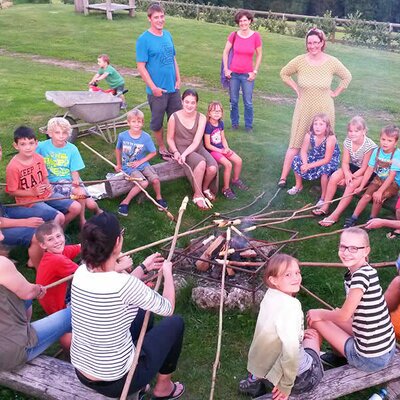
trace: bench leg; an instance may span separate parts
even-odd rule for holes
[[[386,388],[388,392],[388,396],[387,399],[390,400],[395,400],[400,398],[400,379],[398,380],[396,380],[389,382]]]

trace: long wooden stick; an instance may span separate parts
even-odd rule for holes
[[[128,178],[124,176],[123,178],[109,179],[90,180],[80,181],[80,184],[85,184],[89,185],[94,184],[109,182],[122,181],[145,181],[145,178],[133,177]],[[50,182],[51,185],[70,185],[73,183],[71,182]]]
[[[334,308],[326,302],[312,292],[308,289],[302,285],[300,285],[301,289],[311,296],[312,297],[318,301],[326,307],[331,310],[335,309]]]
[[[266,206],[265,205],[262,209],[252,215],[257,215],[261,214],[269,207],[273,200],[274,200],[281,190],[280,186],[275,193],[269,201]]]
[[[53,197],[41,199],[38,199],[26,202],[18,203],[3,204],[4,207],[14,207],[30,205],[37,203],[52,201],[59,200],[63,200],[67,199],[74,200],[80,200],[89,198],[91,196],[83,195],[69,195],[71,196],[57,197]]]
[[[273,242],[269,242],[268,245],[278,245],[288,243],[292,243],[306,240],[321,237],[333,235],[343,232],[346,228],[345,228],[330,232],[326,232],[318,234],[311,235],[299,238],[290,239],[279,241]],[[355,227],[361,228],[366,226],[366,224],[356,225]],[[248,228],[244,229],[245,233]]]
[[[175,235],[144,245],[139,247],[128,251],[122,254],[120,258],[124,256],[128,256],[150,248],[159,245],[166,243],[174,239]],[[210,224],[200,228],[194,229],[178,234],[177,238],[183,237],[202,232],[203,231],[215,228],[215,224]],[[74,275],[73,274],[54,282],[46,287],[46,289],[52,287],[56,286],[68,280],[72,280]]]
[[[316,267],[337,268],[346,268],[342,263],[338,263],[318,262],[307,262],[309,261],[301,262],[300,260],[299,265],[305,267]],[[382,268],[396,265],[396,261],[390,261],[388,262],[384,262],[372,263],[368,264],[370,265],[374,268]]]
[[[213,366],[212,379],[209,400],[213,400],[215,388],[217,371],[219,364],[221,349],[222,336],[223,320],[224,300],[225,278],[228,252],[225,252],[223,265],[222,268],[221,286],[220,295],[219,320],[217,348],[215,360]],[[231,237],[231,227],[228,226],[226,236],[226,247],[229,248],[229,244]]]
[[[266,192],[264,191],[259,195],[250,203],[242,207],[233,210],[227,211],[229,212],[224,212],[224,215],[228,215],[236,212],[243,211],[243,210],[248,208],[255,204],[256,202],[264,196]]]
[[[125,382],[122,393],[120,399],[122,400],[126,400],[132,379],[136,369],[138,362],[145,335],[147,328],[150,316],[150,311],[147,310],[144,319],[143,323],[137,343],[135,350],[134,358]],[[183,200],[180,208],[173,238],[167,259],[168,262],[171,261],[176,245],[183,214],[186,208],[188,201],[187,195]],[[157,281],[154,289],[157,293],[161,284],[163,275],[161,272],[157,278]]]
[[[172,213],[168,211],[165,207],[163,207],[159,204],[156,201],[140,184],[135,181],[132,182],[146,195],[146,196],[156,207],[166,213],[166,214],[170,220],[175,221],[175,218]],[[115,168],[117,166],[84,142],[83,141],[79,142],[87,148],[104,161]],[[124,175],[128,178],[130,178],[130,176],[124,172],[122,171]]]

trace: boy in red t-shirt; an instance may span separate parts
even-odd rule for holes
[[[37,228],[36,233],[36,237],[40,246],[44,251],[44,253],[37,270],[36,283],[45,286],[74,273],[79,265],[72,261],[76,257],[80,254],[81,248],[80,244],[74,245],[65,245],[65,238],[63,230],[61,226],[53,221],[48,221]],[[45,312],[49,315],[66,308],[66,296],[68,285],[68,281],[51,288],[49,288],[45,296],[38,300]],[[71,334],[67,333],[59,340],[64,348],[70,348]]]

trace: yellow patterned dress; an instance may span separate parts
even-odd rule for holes
[[[303,54],[290,61],[280,72],[281,79],[285,82],[289,81],[293,75],[297,75],[297,83],[301,97],[296,100],[296,104],[293,116],[289,148],[301,148],[305,134],[310,131],[310,127],[314,116],[319,113],[325,113],[329,116],[333,130],[335,125],[335,114],[334,101],[330,94],[332,81],[334,76],[338,76],[341,80],[339,86],[347,88],[352,78],[351,74],[347,68],[335,57],[329,56],[325,62],[318,66],[311,65],[306,58],[306,54]]]

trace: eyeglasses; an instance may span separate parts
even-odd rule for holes
[[[122,236],[123,237],[125,233],[126,228],[124,226],[120,231],[120,236]]]
[[[308,46],[317,45],[321,43],[321,41],[315,41],[313,42],[307,42],[307,44]]]
[[[360,247],[356,246],[347,246],[340,244],[339,247],[339,251],[341,252],[345,252],[347,249],[350,253],[354,253],[353,254],[358,252],[358,250],[366,248],[367,246]]]

